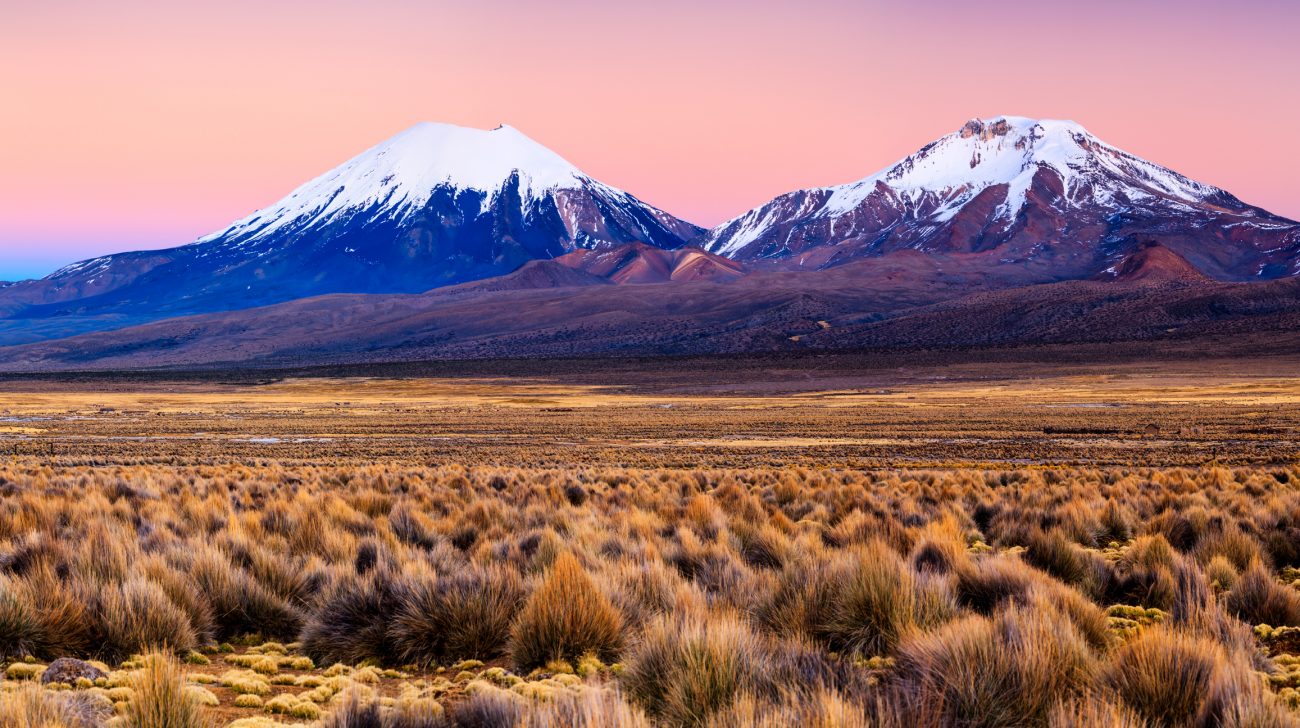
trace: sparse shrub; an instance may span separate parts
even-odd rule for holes
[[[513,626],[510,650],[513,662],[520,670],[528,670],[558,659],[574,660],[589,651],[608,661],[614,658],[622,644],[622,617],[606,596],[601,592],[574,556],[566,552],[559,557],[527,601]]]

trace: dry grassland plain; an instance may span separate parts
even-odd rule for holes
[[[0,380],[0,727],[325,725],[334,728],[469,726],[1295,726],[1300,712],[1300,362],[1283,360],[1035,368],[1032,373],[997,363],[851,373],[765,370],[730,379],[697,372],[601,377],[98,377]]]

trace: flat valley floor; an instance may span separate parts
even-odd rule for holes
[[[213,725],[266,726],[332,720],[331,726],[550,725],[1294,725],[1300,670],[1300,358],[1279,357],[1074,365],[983,362],[868,367],[836,361],[714,365],[592,362],[554,372],[486,366],[414,377],[410,371],[112,375],[0,378],[0,646],[7,660],[2,710],[39,704],[125,726],[169,678]],[[92,659],[105,676],[39,688],[43,667],[60,656]]]
[[[255,462],[266,459],[287,463],[368,462],[519,466],[708,467],[773,466],[845,467],[1194,466],[1209,464],[1292,464],[1300,452],[1300,359],[1270,359],[1069,366],[988,363],[859,371],[762,368],[691,373],[680,368],[584,373],[578,376],[332,377],[188,376],[170,380],[164,375],[124,378],[102,375],[77,379],[0,379],[0,456],[15,462],[36,458],[72,465],[162,462]]]

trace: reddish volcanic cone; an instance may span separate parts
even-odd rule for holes
[[[1098,280],[1157,282],[1176,281],[1195,282],[1211,280],[1188,261],[1177,253],[1157,243],[1145,243],[1121,261],[1098,276]]]

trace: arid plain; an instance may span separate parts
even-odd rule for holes
[[[1281,358],[1083,365],[967,363],[921,366],[669,366],[644,370],[627,363],[562,374],[467,370],[420,377],[396,371],[12,378],[0,381],[0,645],[7,658],[0,726],[267,726],[322,721],[329,726],[942,726],[1294,726],[1300,701],[1300,361]],[[61,657],[83,659],[98,672],[43,682],[47,664]]]

